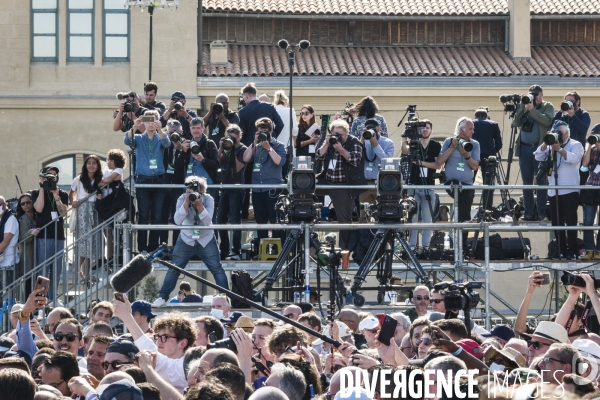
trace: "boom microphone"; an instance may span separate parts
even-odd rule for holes
[[[110,281],[111,286],[116,292],[123,293],[127,293],[147,276],[153,272],[153,266],[151,261],[153,260],[165,251],[165,245],[161,245],[156,251],[149,255],[145,256],[140,254],[135,257],[125,266],[121,270],[114,274]]]

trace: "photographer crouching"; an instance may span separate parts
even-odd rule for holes
[[[571,185],[579,185],[579,167],[584,154],[584,149],[580,142],[571,139],[569,127],[564,121],[556,121],[552,131],[544,137],[544,143],[538,147],[534,154],[536,160],[541,162],[547,160],[547,174],[550,186]],[[562,189],[556,195],[556,190],[549,190],[551,222],[553,226],[577,226],[577,210],[579,202],[579,189]],[[556,255],[560,258],[565,255],[568,260],[576,260],[578,251],[577,244],[577,231],[571,230],[566,235],[564,230],[555,230],[555,235],[561,243]],[[539,179],[543,172],[538,175],[538,185],[542,184]]]
[[[469,186],[473,186],[474,172],[479,168],[480,156],[480,146],[478,142],[472,138],[474,131],[474,123],[467,117],[462,117],[457,122],[455,133],[455,137],[451,137],[446,139],[443,144],[442,149],[437,161],[438,165],[445,164],[445,168],[446,180],[445,185],[458,184]],[[471,220],[470,214],[474,196],[474,190],[463,189],[459,191],[458,206],[458,222],[467,222]],[[464,229],[462,234],[463,252],[467,256],[469,252],[466,248],[468,232]],[[450,189],[447,191],[454,200],[454,191]]]

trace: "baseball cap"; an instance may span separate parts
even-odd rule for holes
[[[379,122],[374,118],[370,118],[365,121],[365,127],[377,127],[379,126]]]
[[[172,94],[171,99],[175,97],[182,99],[184,99],[186,98],[184,93],[180,91],[177,91]]]
[[[7,337],[0,337],[0,352],[5,352],[7,351],[15,345],[15,341]]]
[[[543,92],[542,88],[541,86],[536,84],[531,86],[530,85],[529,92],[533,94],[538,94],[542,92]]]
[[[116,353],[121,354],[133,360],[136,354],[140,351],[138,347],[132,342],[128,340],[118,339],[110,343],[105,353]]]
[[[454,343],[456,343],[464,349],[462,350],[464,350],[473,356],[479,359],[483,359],[483,352],[481,348],[477,342],[471,339],[462,339]]]
[[[484,354],[484,359],[489,360],[493,358],[498,354],[502,356],[506,359],[511,362],[517,367],[526,367],[526,358],[520,353],[516,349],[510,348],[497,349],[496,347],[490,345]]]
[[[371,316],[365,318],[360,322],[358,330],[361,331],[365,329],[373,329],[378,326],[379,326],[379,320],[375,317]]]
[[[582,355],[587,356],[591,356],[597,359],[600,359],[600,346],[593,341],[589,339],[578,339],[572,342],[572,346],[578,350]]]
[[[600,133],[600,124],[597,124],[593,126],[591,130],[591,133],[595,134],[596,133]]]
[[[534,335],[550,340],[557,343],[569,343],[568,335],[566,329],[558,323],[549,321],[541,321],[538,325],[533,334]]]
[[[432,322],[445,319],[445,314],[438,312],[432,312],[429,316],[429,320]]]
[[[483,334],[480,336],[486,337],[490,337],[495,336],[500,338],[505,341],[509,341],[511,339],[515,337],[514,330],[509,326],[505,324],[496,324],[488,334]]]
[[[127,398],[131,400],[143,400],[143,395],[141,390],[133,383],[126,379],[124,379],[113,383],[100,385],[96,390],[100,400],[111,400],[115,398]]]
[[[146,301],[142,300],[136,300],[138,301],[134,301],[131,305],[132,313],[138,311],[143,315],[144,315],[150,319],[157,317],[155,316],[157,315],[152,312],[152,307],[150,303]]]
[[[55,173],[58,175],[60,171],[59,172],[59,168],[52,165],[49,165],[44,167],[40,170],[40,174],[46,174],[49,170],[53,170],[57,172]]]
[[[12,306],[10,313],[12,313],[10,314],[17,313],[22,310],[24,304],[16,303]]]
[[[339,321],[335,321],[339,329],[339,334],[340,338],[342,338],[350,335],[351,333],[349,327],[343,322]],[[330,338],[331,338],[331,336],[330,331],[331,327],[329,324],[324,327],[322,335],[326,336]],[[317,339],[312,343],[315,345],[319,345],[323,344],[324,341],[321,339]],[[371,329],[373,328],[368,328]]]
[[[440,351],[433,351],[429,353],[422,359],[410,359],[409,362],[412,365],[417,366],[422,368],[430,361],[436,358],[444,356],[450,356],[451,354],[446,352]]]

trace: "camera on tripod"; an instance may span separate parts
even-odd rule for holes
[[[517,94],[504,94],[499,97],[499,101],[503,104],[504,108],[503,112],[512,112],[516,111],[516,108],[521,101],[521,96]]]
[[[408,148],[409,146],[409,152],[414,155],[419,153],[419,144],[418,140],[422,137],[420,130],[421,128],[426,127],[426,122],[419,120],[416,116],[416,109],[417,105],[408,105],[406,109],[408,115],[408,119],[405,125],[405,129],[401,137],[409,138]]]
[[[303,221],[313,221],[317,216],[317,211],[318,207],[314,200],[314,196],[316,187],[316,177],[312,165],[312,159],[308,156],[299,156],[294,158],[292,168],[288,176],[287,187],[288,195],[281,195],[276,205],[279,222],[286,221],[290,222]]]
[[[586,287],[586,283],[584,279],[579,275],[571,273],[567,271],[563,271],[563,275],[561,276],[561,280],[564,286],[574,286],[584,288]],[[596,289],[600,288],[600,279],[594,279],[594,286]],[[592,274],[585,272],[580,273],[582,274],[586,274],[594,278]]]
[[[439,290],[445,290],[444,299],[444,303],[446,311],[464,311],[466,315],[470,309],[476,308],[480,301],[480,294],[472,289],[480,289],[482,286],[482,282],[472,281],[474,282],[462,283],[444,282],[434,285],[434,289]]]

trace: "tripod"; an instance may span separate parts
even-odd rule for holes
[[[303,289],[305,279],[301,272],[310,267],[305,264],[303,255],[305,251],[310,251],[305,247],[301,229],[294,229],[289,232],[283,244],[280,252],[265,280],[265,287],[258,293],[262,295],[262,304],[267,306],[268,294],[271,290],[284,291],[283,297],[284,301],[293,301],[293,291]],[[318,251],[321,247],[321,244],[316,233],[312,232],[310,236],[310,245]],[[285,281],[288,287],[282,287],[277,289],[273,289],[273,284],[286,273]],[[307,225],[303,229],[309,229]]]
[[[363,288],[363,290],[378,290],[377,300],[380,305],[383,301],[385,292],[391,290],[398,290],[402,288],[401,286],[393,286],[388,284],[392,276],[392,265],[394,249],[394,240],[398,240],[405,249],[409,248],[402,231],[393,229],[379,229],[376,233],[374,238],[364,258],[354,279],[354,283],[351,289],[353,296],[353,301],[356,306],[362,306],[365,302],[365,297],[358,293],[361,288],[362,283],[366,281],[366,277],[373,268],[377,267],[377,279],[379,282],[379,286],[371,288]],[[411,251],[407,251],[407,255],[413,267],[406,263],[407,267],[418,276],[423,283],[429,286],[430,283],[426,274],[416,257]]]

